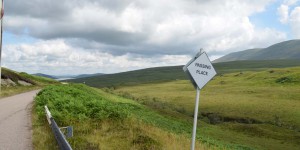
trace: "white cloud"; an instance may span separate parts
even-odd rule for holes
[[[127,32],[135,33],[138,32],[143,32],[142,30],[143,22],[145,21],[142,15],[142,10],[139,8],[133,3],[127,7],[121,15],[120,19],[119,17],[120,23],[120,30]]]
[[[293,7],[291,7],[295,5],[300,1],[298,0],[284,0],[282,4],[277,10],[278,10],[279,18],[280,22],[284,24],[288,24],[291,28],[292,32],[291,31],[293,38],[300,38],[300,8],[299,6]]]
[[[266,5],[273,0],[252,1],[248,0],[241,1],[237,0],[229,0],[221,2],[216,0],[208,1],[198,1],[170,0],[160,1],[156,0],[148,1],[141,0],[125,1],[120,6],[116,6],[109,4],[105,1],[96,1],[92,0],[82,1],[67,4],[66,0],[61,5],[67,5],[65,11],[67,12],[63,19],[57,19],[47,16],[49,10],[45,9],[44,17],[38,16],[32,12],[26,15],[23,14],[10,16],[8,13],[8,21],[6,25],[8,30],[14,32],[21,32],[27,29],[30,35],[44,39],[67,38],[79,38],[87,40],[91,42],[97,42],[101,45],[112,46],[122,46],[120,53],[127,53],[126,49],[133,53],[142,54],[149,54],[152,49],[160,49],[161,53],[168,54],[177,54],[190,53],[195,49],[213,43],[208,43],[208,41],[225,42],[226,47],[221,47],[213,51],[236,50],[238,47],[227,47],[235,43],[237,32],[241,41],[245,41],[241,45],[247,45],[251,34],[258,30],[253,25],[248,19],[250,15],[264,10]],[[110,53],[117,50],[106,49],[106,52]],[[159,51],[153,51],[153,53],[159,53]],[[25,3],[34,3],[29,1]],[[221,40],[219,37],[225,37]],[[60,7],[58,11],[62,11]],[[52,4],[48,1],[47,4]]]
[[[278,11],[279,17],[279,21],[284,24],[286,24],[287,23],[289,18],[289,13],[288,15],[289,11],[289,7],[286,5],[282,5],[277,9]]]
[[[20,71],[25,71],[31,73],[35,73],[40,72],[57,75],[64,74],[97,73],[95,72],[108,73],[119,72],[150,67],[159,66],[182,65],[190,59],[189,56],[183,55],[159,55],[151,57],[135,56],[130,55],[132,54],[127,54],[119,56],[114,56],[108,53],[103,53],[95,51],[86,51],[82,49],[73,47],[67,44],[63,40],[59,40],[40,41],[30,45],[29,44],[9,45],[4,46],[3,53],[3,65],[12,69]]]
[[[204,1],[194,0],[147,0],[131,0],[103,1],[90,0],[82,1],[76,0],[44,1],[34,0],[30,1],[16,0],[6,2],[10,11],[6,12],[5,27],[7,31],[16,34],[25,34],[33,37],[41,41],[31,45],[27,44],[7,45],[6,59],[5,64],[8,66],[31,69],[30,72],[37,72],[33,69],[40,69],[46,71],[61,72],[56,68],[62,68],[71,72],[115,72],[154,66],[184,64],[189,59],[187,55],[192,55],[202,46],[214,58],[227,53],[235,51],[258,47],[265,47],[269,45],[286,39],[285,33],[267,28],[258,28],[248,19],[252,15],[265,10],[266,5],[274,1],[270,0],[253,1],[249,0],[227,0],[222,2],[215,0]],[[25,61],[29,63],[20,63]],[[53,69],[44,69],[49,67]]]
[[[295,5],[298,1],[299,3],[299,0],[284,0],[283,4],[289,6]]]
[[[296,7],[291,13],[290,18],[290,22],[291,28],[293,32],[292,32],[295,38],[300,38],[300,7]]]

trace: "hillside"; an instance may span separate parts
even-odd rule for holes
[[[133,85],[142,83],[153,82],[160,82],[186,78],[185,77],[185,75],[182,71],[182,66],[174,66],[172,67],[163,67],[151,68],[139,70],[120,73],[114,74],[108,74],[97,76],[92,77],[67,80],[68,82],[83,83],[85,82],[85,84],[95,87],[105,87],[109,86],[128,85]],[[178,73],[179,71],[180,69],[180,73]]]
[[[48,86],[40,92],[35,99],[33,122],[37,126],[33,126],[33,141],[34,149],[56,149],[57,145],[44,114],[44,106],[47,105],[58,125],[63,126],[70,125],[74,126],[74,136],[68,140],[72,148],[94,150],[100,149],[137,150],[162,150],[189,149],[190,145],[190,137],[192,129],[192,121],[181,120],[171,116],[161,114],[131,99],[124,98],[96,89],[84,85],[74,84],[64,85]],[[248,149],[250,148],[242,145],[220,142],[200,133],[202,129],[198,128],[197,135],[196,150],[220,147],[227,149]]]
[[[242,51],[231,53],[213,61],[216,63],[219,62],[224,62],[242,60],[267,60],[286,59],[300,59],[300,40],[289,40],[291,41],[286,41],[272,45],[266,48],[262,48],[252,49]]]
[[[52,79],[38,76],[30,75],[24,72],[18,72],[2,67],[1,76],[1,90],[0,97],[2,97],[9,96],[14,94],[32,90],[34,89],[38,89],[50,84],[56,84],[60,83]]]
[[[151,68],[139,70],[120,73],[112,74],[106,74],[104,75],[78,79],[66,80],[69,82],[80,83],[84,83],[90,86],[97,87],[106,87],[130,85],[134,85],[146,83],[161,82],[179,80],[187,79],[187,78],[182,69],[183,66],[172,66],[170,67],[163,67]],[[229,62],[215,63],[213,64],[218,74],[241,71],[254,70],[260,70],[268,68],[282,68],[287,67],[300,66],[300,59],[298,60],[272,60],[250,61],[237,61]]]
[[[56,144],[44,114],[44,104],[48,106],[59,126],[65,126],[70,125],[74,126],[74,137],[68,139],[72,147],[79,149],[162,149],[170,150],[177,149],[189,149],[193,118],[195,90],[188,80],[178,80],[169,82],[143,84],[132,86],[121,86],[114,90],[106,88],[102,89],[91,88],[85,85],[74,84],[50,86],[42,90],[35,99],[34,111],[33,136],[35,149],[55,149]],[[201,91],[201,95],[197,133],[197,149],[269,149],[276,150],[284,149],[295,150],[299,149],[300,127],[299,113],[300,83],[300,67],[272,69],[261,71],[252,71],[228,73],[215,78]]]

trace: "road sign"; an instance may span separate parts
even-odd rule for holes
[[[198,111],[198,107],[200,99],[200,89],[202,89],[205,85],[209,81],[216,75],[216,72],[213,67],[206,53],[201,49],[200,48],[200,52],[196,54],[196,56],[187,63],[183,68],[184,72],[186,72],[188,76],[192,82],[197,91],[195,103],[194,119],[192,137],[191,150],[194,150],[195,148],[195,142],[197,125]]]
[[[188,70],[190,75],[192,78],[192,82],[196,83],[196,85],[200,88],[198,89],[202,89],[207,82],[211,80],[216,74],[216,72],[213,67],[206,53],[204,51],[202,54],[187,66],[187,70]]]

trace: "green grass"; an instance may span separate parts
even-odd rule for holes
[[[43,88],[43,86],[15,86],[13,87],[1,87],[0,99],[1,98],[2,98],[10,96],[17,94],[26,92],[39,89]]]
[[[271,69],[263,71],[251,71],[232,73],[217,76],[201,91],[199,112],[200,110],[200,132],[204,135],[216,140],[222,141],[225,143],[231,143],[245,145],[249,147],[260,149],[298,149],[300,145],[300,87],[300,67],[293,68]],[[162,83],[154,83],[131,86],[120,87],[113,91],[106,89],[108,91],[116,93],[121,96],[130,98],[155,110],[161,114],[175,117],[179,120],[187,120],[191,121],[193,114],[194,107],[195,91],[190,82],[186,80],[175,81]],[[219,119],[219,122],[214,123],[214,119]],[[246,122],[254,122],[254,124],[250,124]]]
[[[45,129],[48,125],[45,116],[43,106],[47,105],[59,126],[73,125],[74,129],[74,137],[69,139],[71,146],[80,149],[171,149],[189,149],[192,126],[192,121],[180,120],[174,117],[166,116],[144,106],[130,99],[123,98],[103,91],[99,89],[93,89],[83,85],[58,85],[46,87],[38,94],[35,100],[33,126],[34,149],[55,149],[55,142],[50,131]],[[202,127],[198,129],[197,139],[197,149],[218,148],[232,148],[236,149],[243,148],[249,149],[249,147],[242,146],[241,144],[232,144],[213,139],[207,136],[201,131],[206,129]],[[44,145],[45,140],[50,144]],[[44,135],[46,131],[47,136]],[[43,138],[43,140],[38,139]]]
[[[24,72],[20,72],[22,73],[19,73],[22,77],[32,80],[35,84],[40,85],[44,85],[55,84],[59,83],[59,82],[53,79],[48,78],[39,76],[31,75],[28,74]]]
[[[195,91],[190,82],[186,80],[174,80],[166,82],[161,81],[152,83],[139,84],[145,82],[137,81],[129,86],[117,86],[113,88],[93,89],[83,85],[59,85],[47,87],[38,94],[34,108],[36,115],[33,120],[34,127],[33,132],[35,149],[54,149],[56,145],[45,119],[43,107],[46,103],[60,126],[74,125],[74,137],[69,140],[72,146],[81,149],[185,149],[189,149],[193,118]],[[197,135],[197,147],[203,149],[298,149],[300,145],[300,110],[300,67],[270,69],[265,70],[252,68],[256,71],[243,71],[220,74],[216,77],[201,91]],[[153,77],[146,82],[154,81]],[[128,81],[126,75],[123,81]],[[45,142],[50,143],[49,145],[42,144]]]
[[[85,82],[87,85],[100,88],[105,87],[114,87],[136,85],[148,83],[159,83],[178,80],[186,80],[187,78],[185,74],[182,69],[183,66],[172,66],[170,67],[163,67],[151,68],[133,71],[114,74],[110,74],[98,76],[68,80],[68,82],[83,83]],[[238,61],[218,63],[213,63],[214,67],[219,74],[229,73],[243,71],[251,70],[256,71],[264,70],[267,68],[281,68],[288,67],[299,66],[300,60],[259,60],[255,61]]]

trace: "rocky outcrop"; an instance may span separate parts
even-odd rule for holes
[[[1,86],[6,87],[11,87],[19,85],[24,86],[29,86],[34,85],[30,83],[25,81],[19,80],[16,82],[15,82],[12,80],[8,78],[6,79],[1,79]]]
[[[32,84],[25,81],[19,80],[18,83],[19,84],[23,86],[31,86]]]
[[[5,86],[8,87],[12,86],[16,86],[17,84],[10,79],[1,79],[1,86]]]

